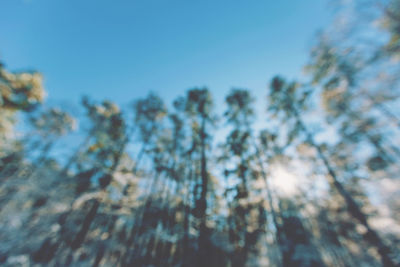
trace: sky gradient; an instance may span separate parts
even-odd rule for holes
[[[265,95],[266,84],[274,74],[282,74],[291,78],[298,77],[307,61],[309,51],[315,32],[329,22],[330,11],[325,0],[240,1],[236,0],[204,1],[164,0],[129,1],[124,0],[2,0],[0,15],[0,58],[10,70],[36,69],[44,74],[50,102],[65,101],[77,102],[83,94],[87,94],[99,100],[107,98],[122,104],[153,91],[158,93],[169,102],[187,89],[206,85],[220,102],[231,87],[249,88],[258,97]]]

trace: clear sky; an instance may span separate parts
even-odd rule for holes
[[[258,96],[265,95],[266,84],[273,75],[279,73],[292,78],[299,76],[307,60],[312,39],[317,30],[327,24],[331,13],[325,0],[201,0],[51,0],[0,0],[0,58],[10,70],[35,69],[43,73],[50,101],[66,100],[76,102],[84,94],[100,99],[107,98],[123,104],[136,97],[144,96],[150,90],[158,93],[169,101],[189,88],[206,85],[220,100],[233,87],[249,88]]]

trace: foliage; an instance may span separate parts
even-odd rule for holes
[[[218,120],[212,91],[206,88],[192,88],[168,106],[155,92],[134,101],[127,110],[108,100],[98,102],[84,96],[81,105],[85,115],[74,119],[70,113],[57,107],[37,109],[45,98],[41,75],[35,72],[9,72],[0,64],[0,239],[0,264],[6,266],[313,266],[399,266],[400,214],[398,174],[400,166],[399,133],[400,120],[394,107],[398,104],[399,66],[399,0],[381,1],[381,9],[362,8],[357,15],[371,14],[375,22],[360,19],[353,26],[353,34],[344,40],[345,32],[336,24],[318,36],[307,66],[307,82],[289,81],[282,76],[272,77],[267,90],[266,121],[256,121],[255,100],[251,90],[233,88],[225,98],[226,110]],[[362,42],[356,38],[364,33],[369,28],[378,42]],[[14,126],[22,115],[28,116],[27,124],[21,124],[24,133],[18,137]]]

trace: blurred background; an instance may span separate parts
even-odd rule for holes
[[[151,0],[147,1],[69,0],[3,0],[0,7],[0,265],[5,266],[295,266],[400,266],[400,90],[400,0],[226,1]]]

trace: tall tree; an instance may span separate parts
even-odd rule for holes
[[[312,133],[303,121],[300,115],[300,111],[305,108],[307,98],[310,94],[310,90],[301,90],[299,84],[295,83],[286,83],[281,77],[274,77],[271,82],[269,98],[269,109],[276,114],[280,114],[283,115],[286,121],[293,121],[294,125],[292,131],[297,134],[301,133],[305,135],[307,141],[317,152],[318,158],[324,165],[328,173],[329,182],[339,193],[343,198],[345,200],[348,212],[362,225],[366,228],[365,238],[376,248],[381,257],[382,263],[386,266],[396,266],[396,264],[392,258],[391,249],[385,243],[375,230],[369,224],[367,215],[364,213],[359,205],[344,186],[341,181],[328,158],[325,154],[322,146],[316,143]]]
[[[210,140],[209,127],[213,125],[214,118],[212,114],[213,103],[210,92],[206,89],[196,89],[188,90],[185,103],[185,111],[191,122],[192,130],[192,138],[197,141],[192,144],[199,147],[195,149],[200,153],[200,193],[196,201],[196,212],[200,221],[199,230],[199,238],[198,242],[199,250],[199,266],[204,266],[207,262],[207,253],[209,246],[209,231],[207,227],[207,199],[209,184],[209,170],[207,166],[208,159],[207,155],[207,151],[209,151],[211,145]]]

